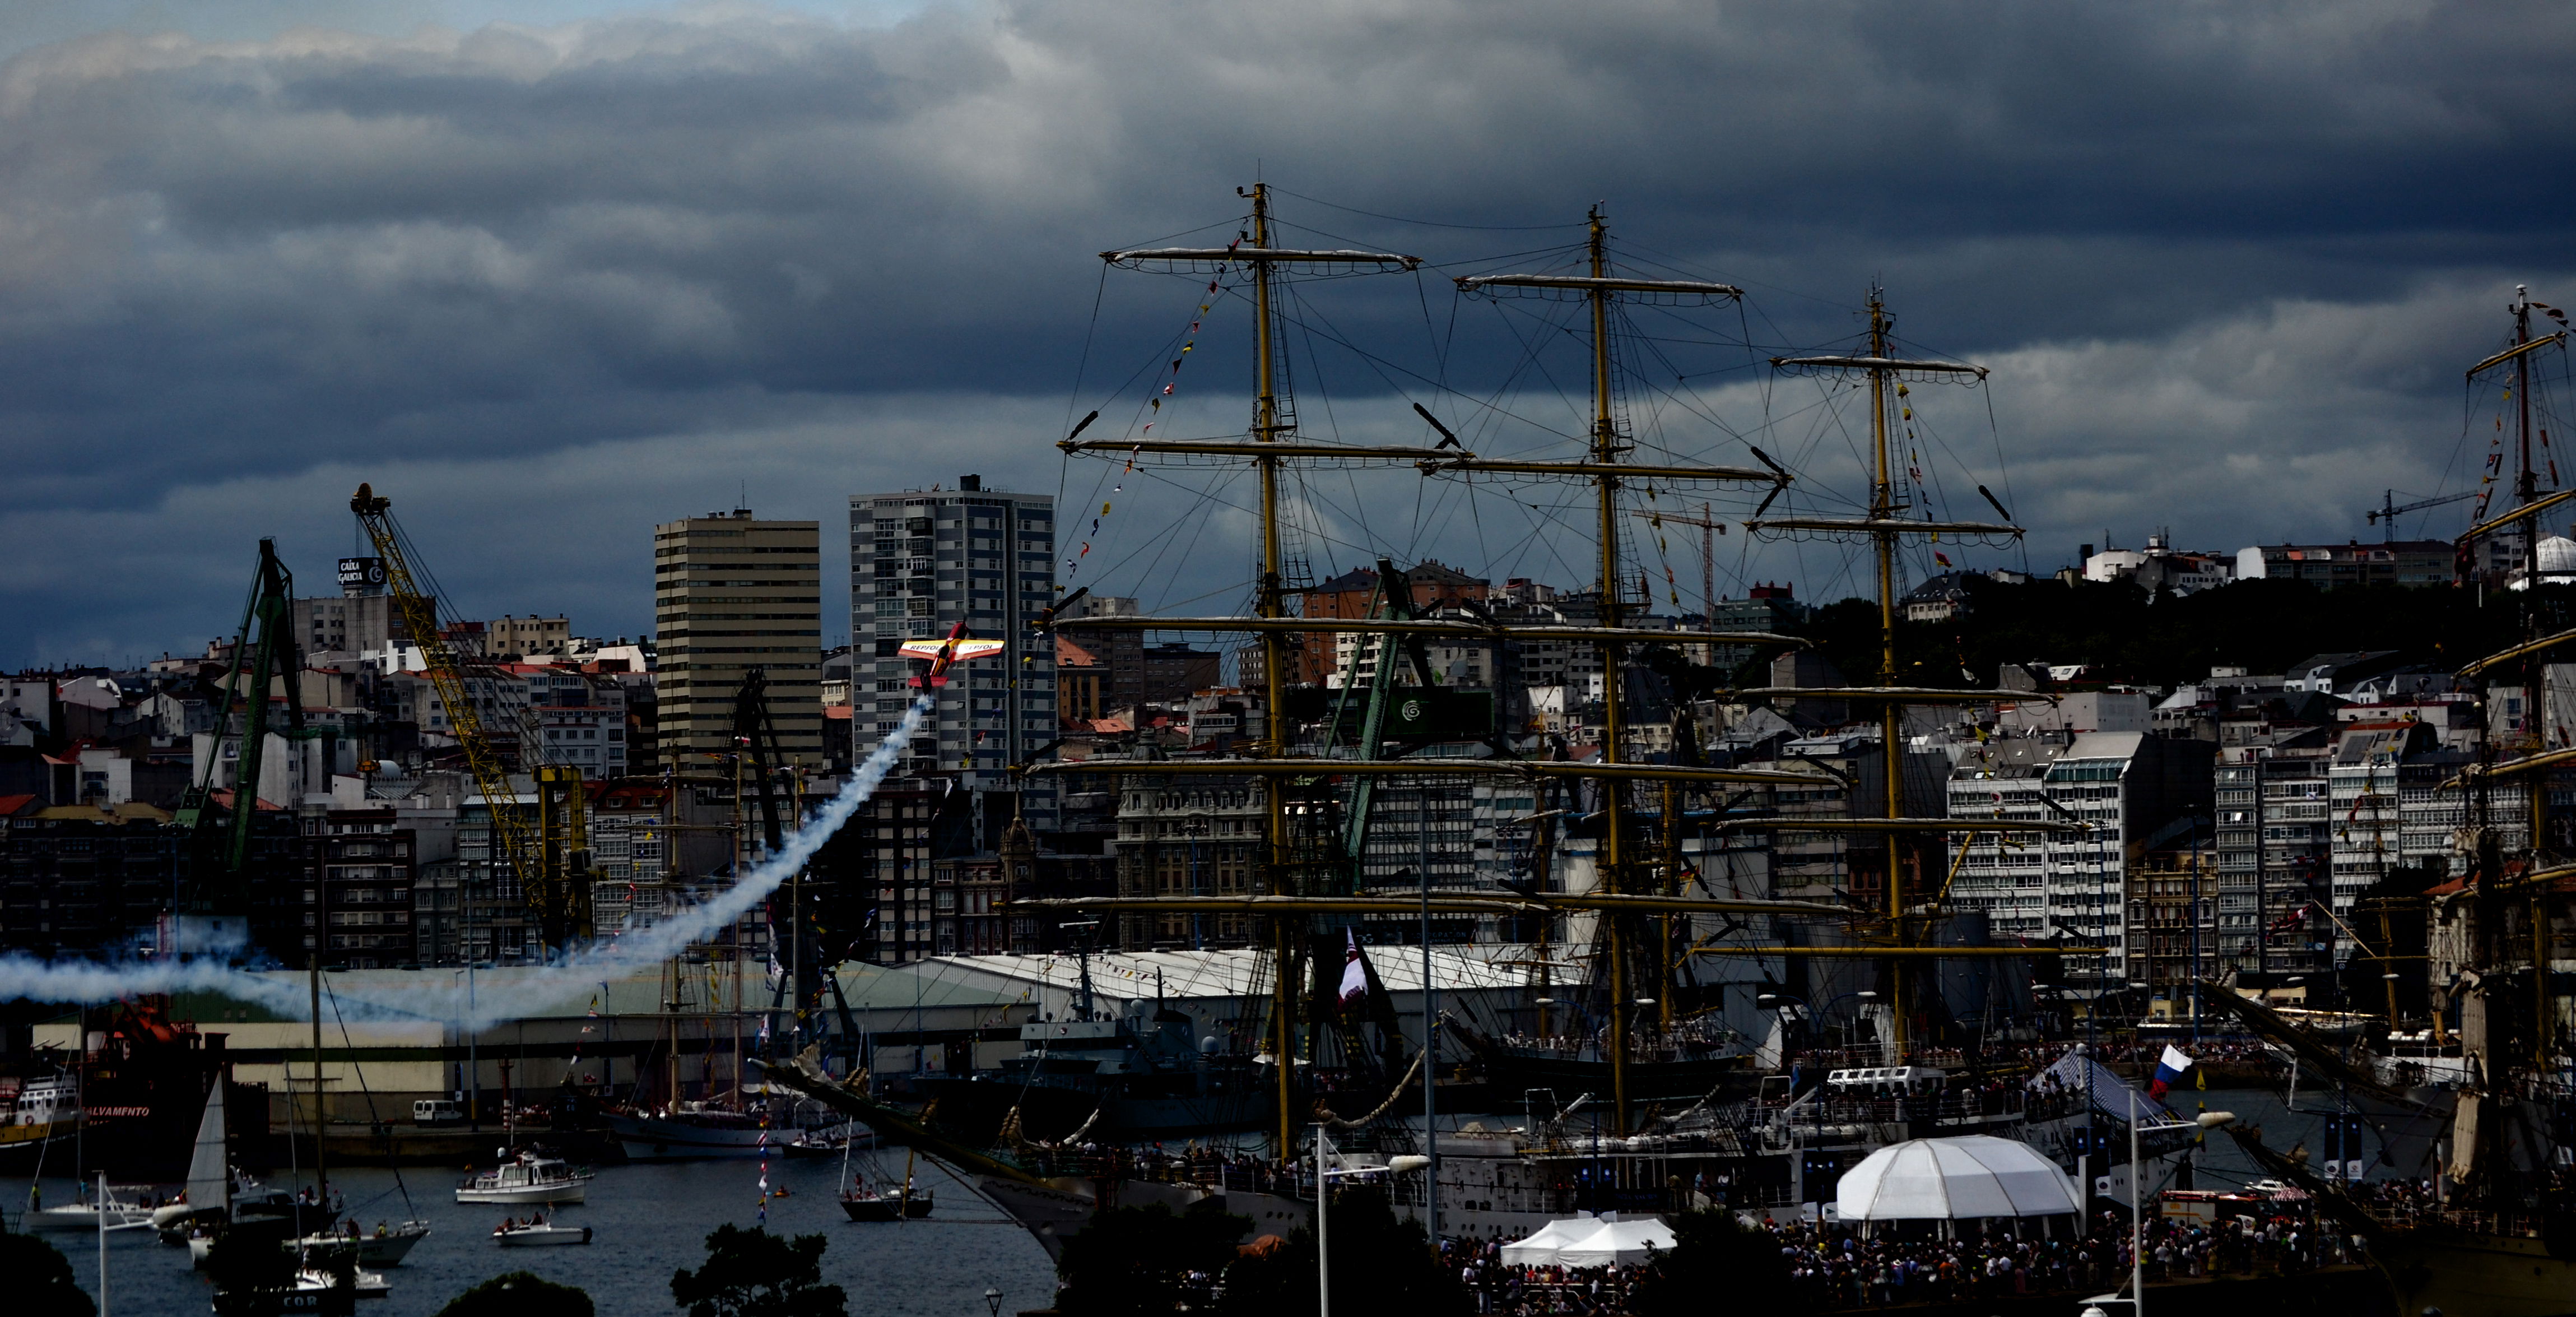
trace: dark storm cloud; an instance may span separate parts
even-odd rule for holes
[[[1091,319],[1098,249],[1208,225],[1225,238],[1254,164],[1291,189],[1357,209],[1469,225],[1562,224],[1605,197],[1626,250],[1749,284],[1757,340],[1809,344],[1848,335],[1860,288],[1885,279],[1913,341],[1990,362],[2022,512],[2049,541],[2162,522],[2222,548],[2276,533],[2336,534],[2381,484],[2432,489],[2459,445],[2456,366],[2491,345],[2512,282],[2565,283],[2575,16],[2551,6],[1584,5],[1418,2],[1259,7],[1172,3],[1008,5],[935,12],[882,30],[738,11],[389,38],[303,30],[253,44],[105,35],[34,49],[0,66],[0,423],[9,441],[0,663],[160,649],[222,614],[194,573],[229,583],[253,521],[327,555],[346,539],[337,485],[392,467],[425,484],[413,517],[461,537],[510,521],[553,549],[490,564],[487,612],[596,602],[594,630],[641,629],[646,607],[625,557],[643,525],[742,491],[755,437],[850,426],[847,459],[754,503],[831,519],[838,493],[953,475],[936,436],[956,433],[961,460],[1050,438]],[[1472,393],[1496,386],[1509,342],[1475,320],[1438,364],[1412,280],[1334,290],[1334,325]],[[1283,197],[1299,230],[1467,262],[1575,236],[1412,227]],[[1172,329],[1173,290],[1131,277],[1109,287],[1091,379],[1118,378]],[[1740,383],[1707,396],[1738,431],[1763,423],[1762,392]],[[1239,357],[1208,354],[1202,396],[1241,390]],[[513,481],[554,492],[530,519],[497,514]],[[913,420],[899,449],[864,424],[892,408]],[[1348,367],[1338,387],[1383,395],[1384,378]],[[1393,403],[1347,417],[1395,433]]]

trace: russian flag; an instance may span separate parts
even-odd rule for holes
[[[2152,1078],[2149,1093],[2150,1098],[2160,1099],[2172,1084],[2180,1080],[2194,1063],[2192,1058],[2169,1044],[2165,1049]]]

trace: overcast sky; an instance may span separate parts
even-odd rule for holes
[[[464,616],[565,612],[579,633],[631,636],[650,627],[650,525],[735,503],[840,529],[848,495],[983,474],[989,484],[1117,502],[1080,581],[1169,603],[1234,606],[1250,573],[1241,490],[1205,474],[1065,466],[1049,444],[1096,407],[1101,437],[1132,434],[1148,382],[1194,314],[1199,284],[1101,268],[1100,250],[1189,233],[1220,244],[1240,227],[1239,185],[1269,179],[1292,240],[1415,253],[1435,269],[1298,289],[1299,420],[1316,435],[1414,444],[1423,401],[1487,451],[1537,452],[1582,426],[1562,308],[1458,300],[1446,275],[1563,262],[1598,200],[1624,269],[1741,283],[1745,306],[1636,312],[1630,417],[1651,449],[1741,464],[1749,441],[1800,471],[1795,507],[1834,508],[1861,486],[1850,408],[1759,367],[1774,352],[1849,343],[1867,287],[1882,283],[1908,349],[1991,366],[1987,388],[1918,390],[1927,492],[1962,517],[1985,482],[2031,527],[2027,563],[2050,570],[2105,533],[2129,546],[2164,525],[2188,548],[2358,534],[2384,486],[2419,494],[2470,488],[2489,447],[2494,398],[2464,395],[2460,369],[2501,343],[2513,286],[2576,303],[2570,232],[2576,14],[2559,5],[1530,4],[1404,0],[1276,6],[1134,2],[633,7],[598,0],[77,4],[0,2],[0,665],[112,661],[196,647],[235,622],[260,536],[276,536],[310,594],[353,543],[346,498],[361,479],[387,494]],[[1385,553],[1576,584],[1582,552],[1550,494],[1469,493],[1402,473],[1319,476],[1300,501],[1318,573]],[[1161,434],[1219,434],[1245,425],[1247,319],[1231,291],[1205,327]],[[1747,549],[1738,530],[1719,544],[1720,592],[1786,577],[1812,598],[1853,588],[1841,555],[1818,546]],[[1696,604],[1697,548],[1679,529],[1634,547]],[[2407,532],[2451,533],[2467,514],[2460,503],[2408,520]],[[2023,550],[1961,549],[1971,565],[2022,565]]]

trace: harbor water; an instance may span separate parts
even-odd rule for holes
[[[704,1236],[722,1223],[750,1228],[759,1220],[758,1165],[749,1160],[601,1166],[583,1204],[553,1209],[560,1224],[592,1226],[595,1242],[581,1247],[501,1248],[489,1235],[505,1216],[526,1216],[533,1208],[456,1204],[457,1172],[423,1167],[402,1172],[420,1216],[434,1227],[400,1267],[382,1269],[392,1288],[386,1301],[361,1304],[361,1317],[430,1317],[461,1292],[490,1277],[521,1269],[587,1290],[601,1314],[676,1313],[668,1288],[672,1272],[704,1262]],[[926,1160],[916,1168],[916,1180],[935,1195],[936,1212],[924,1221],[864,1224],[847,1221],[837,1197],[838,1159],[771,1161],[770,1182],[791,1192],[768,1203],[768,1227],[774,1234],[823,1234],[830,1242],[821,1262],[825,1281],[845,1287],[852,1311],[891,1317],[987,1317],[985,1290],[999,1289],[1005,1313],[1051,1306],[1055,1282],[1051,1263],[1034,1239]],[[187,1249],[163,1245],[147,1230],[109,1236],[111,1313],[160,1315],[209,1312],[212,1287],[192,1270]],[[406,1215],[391,1172],[380,1167],[333,1172],[348,1209],[366,1230]],[[94,1295],[99,1252],[94,1235],[47,1235],[69,1258],[80,1286]],[[48,1205],[73,1201],[74,1182],[49,1177],[42,1189]],[[25,1205],[26,1180],[9,1181],[13,1212]],[[899,1178],[902,1163],[898,1152],[889,1167]],[[294,1185],[283,1172],[273,1182]]]

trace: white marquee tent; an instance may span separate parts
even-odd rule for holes
[[[2073,1181],[2035,1148],[2018,1141],[1981,1135],[1908,1141],[1877,1150],[1840,1178],[1836,1211],[1842,1221],[1949,1220],[2035,1217],[2080,1214],[2084,1208]]]
[[[1669,1227],[1657,1217],[1622,1219],[1614,1212],[1597,1217],[1585,1216],[1550,1222],[1525,1239],[1503,1246],[1502,1259],[1504,1265],[1584,1267],[1637,1264],[1646,1261],[1651,1249],[1672,1250],[1676,1241]]]

